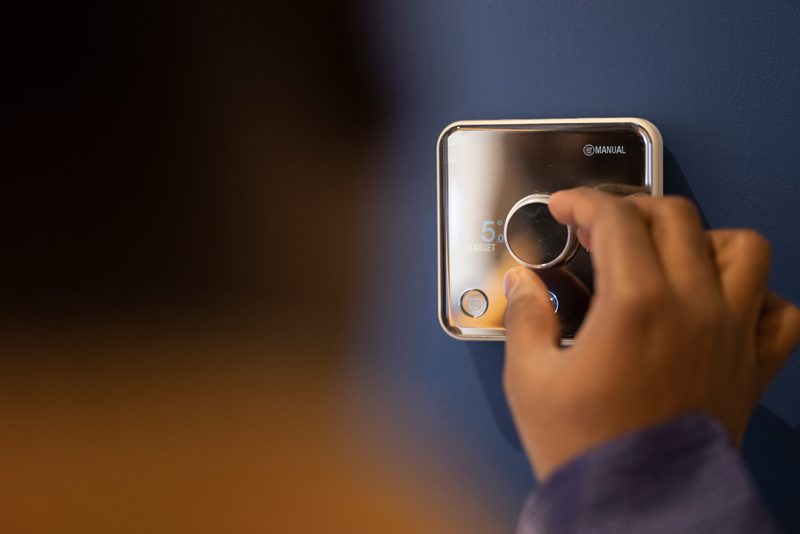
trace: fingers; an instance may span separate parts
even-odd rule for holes
[[[649,224],[650,233],[655,244],[655,249],[666,276],[673,286],[684,293],[696,296],[718,289],[717,274],[712,258],[711,249],[707,238],[703,230],[697,209],[689,200],[676,196],[662,198],[641,196],[625,199],[637,206]]]
[[[761,373],[761,388],[765,388],[800,342],[800,309],[790,302],[772,293],[767,293],[760,315],[757,330],[757,351]]]
[[[636,206],[617,197],[586,188],[556,192],[551,198],[549,205],[552,214],[560,223],[577,226],[582,243],[591,247],[598,295],[607,288],[630,288],[636,291],[648,284],[658,284],[660,267],[646,223]]]
[[[551,304],[545,284],[528,269],[517,267],[508,271],[504,284],[508,302],[505,313],[507,366],[522,362],[530,362],[535,360],[535,356],[551,351],[559,347],[561,331],[560,324]]]
[[[769,244],[764,237],[752,230],[713,230],[706,233],[712,250],[714,264],[717,270],[721,289],[730,308],[744,325],[754,325],[758,318],[767,291],[766,287],[771,263],[771,250]]]

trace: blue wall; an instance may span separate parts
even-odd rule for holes
[[[435,236],[435,140],[442,127],[455,119],[609,116],[641,116],[654,122],[662,132],[667,150],[665,190],[693,196],[711,227],[747,226],[758,229],[770,239],[775,250],[771,289],[800,303],[800,128],[800,1],[758,1],[511,2],[410,0],[403,2],[365,2],[365,22],[372,44],[372,59],[393,111],[363,218],[361,317],[353,334],[354,354],[349,373],[355,395],[373,398],[377,416],[392,418],[413,446],[437,451],[441,461],[471,473],[485,486],[486,500],[513,524],[520,503],[533,482],[509,419],[500,388],[502,345],[457,342],[448,338],[436,323]],[[744,456],[771,507],[784,526],[800,532],[800,359],[797,352],[765,395],[748,432]]]

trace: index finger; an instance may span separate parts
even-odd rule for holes
[[[563,224],[576,226],[591,242],[592,260],[598,288],[634,286],[638,287],[656,280],[662,271],[645,218],[634,204],[618,197],[587,188],[579,188],[554,193],[548,204],[554,218]]]

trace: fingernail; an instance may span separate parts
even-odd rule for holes
[[[504,292],[507,299],[513,289],[519,284],[520,276],[516,269],[511,269],[513,270],[508,271],[504,279],[503,286]]]

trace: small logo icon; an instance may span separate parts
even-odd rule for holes
[[[599,154],[607,154],[624,155],[626,154],[625,147],[622,145],[610,146],[612,145],[596,145],[588,144],[583,147],[583,152],[585,156],[591,156]]]

